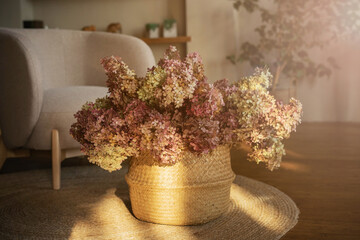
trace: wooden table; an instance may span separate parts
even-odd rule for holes
[[[258,166],[245,160],[244,154],[238,151],[232,151],[232,159],[234,172],[272,185],[289,195],[297,204],[301,212],[298,224],[282,238],[291,240],[300,239],[339,239],[343,240],[352,239],[360,239],[360,124],[330,123],[303,123],[285,144],[287,154],[283,159],[282,168],[271,172],[262,165]]]

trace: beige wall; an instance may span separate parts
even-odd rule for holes
[[[226,78],[233,80],[236,76],[234,66],[225,59],[225,56],[231,54],[234,50],[233,21],[232,9],[230,1],[208,0],[187,0],[186,4],[187,24],[187,29],[188,35],[192,37],[192,41],[188,45],[188,51],[191,52],[197,51],[202,57],[205,65],[206,74],[211,82],[219,79]]]
[[[334,71],[332,76],[329,78],[319,78],[314,81],[304,81],[299,83],[297,89],[297,93],[304,106],[304,119],[310,121],[326,121],[349,122],[360,122],[360,48],[359,44],[355,41],[341,41],[336,44],[329,46],[325,49],[325,53],[317,53],[317,58],[325,57],[327,52],[336,57],[341,69]]]
[[[324,78],[320,78],[315,81],[304,81],[299,83],[297,87],[297,96],[302,101],[304,108],[304,121],[317,121],[324,122],[333,121],[360,122],[360,47],[357,41],[343,41],[332,46],[328,46],[324,52],[313,52],[314,57],[321,59],[326,59],[327,54],[331,53],[336,56],[340,65],[341,69],[335,72],[330,79]],[[202,56],[204,61],[206,73],[210,80],[214,81],[225,77],[234,80],[241,76],[250,74],[253,70],[250,66],[245,64],[237,68],[233,67],[224,57],[234,52],[235,48],[234,33],[233,29],[234,25],[233,12],[231,1],[207,0],[187,0],[186,4],[187,12],[187,17],[188,33],[193,39],[189,46],[189,51],[198,51]],[[256,34],[252,31],[257,22],[257,16],[253,14],[251,15],[242,10],[239,17],[239,26],[240,30],[239,34],[240,42],[245,40],[256,41]]]
[[[178,31],[179,35],[185,35],[185,12],[184,14],[185,5],[184,0],[93,0],[33,0],[34,18],[43,20],[49,28],[72,29],[76,29],[80,30],[83,26],[90,25],[95,25],[97,30],[104,31],[109,23],[118,22],[122,23],[123,33],[140,37],[144,36],[145,24],[150,22],[161,23],[167,18],[175,18],[178,22]],[[162,56],[163,51],[166,49],[167,45],[152,45],[153,52],[157,59]],[[185,55],[185,44],[177,45]]]

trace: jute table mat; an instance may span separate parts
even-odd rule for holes
[[[250,239],[278,239],[293,227],[297,222],[299,211],[294,202],[286,195],[275,188],[260,182],[241,176],[237,176],[231,190],[232,205],[223,216],[207,224],[196,226],[170,226],[147,223],[137,220],[131,213],[127,187],[124,179],[127,169],[110,174],[97,167],[68,167],[62,169],[62,189],[58,191],[51,190],[51,170],[40,170],[18,173],[0,175],[0,239]]]

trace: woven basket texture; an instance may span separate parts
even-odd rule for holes
[[[155,164],[155,160],[149,154],[145,154],[131,161],[129,171],[126,177],[129,188],[132,211],[137,218],[148,222],[173,225],[194,225],[208,222],[218,217],[228,209],[230,202],[230,190],[231,184],[235,177],[231,167],[229,146],[219,146],[210,153],[200,155],[192,153],[188,151],[184,151],[181,159],[175,165],[169,166],[162,166]]]

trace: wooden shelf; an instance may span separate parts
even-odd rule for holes
[[[191,41],[191,37],[187,36],[177,36],[179,37],[169,38],[139,38],[142,40],[146,43],[149,44],[163,44],[180,43],[185,43]]]

